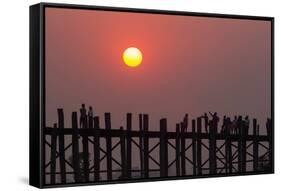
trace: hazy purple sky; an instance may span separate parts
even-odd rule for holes
[[[170,130],[175,129],[175,123],[183,118],[184,113],[188,112],[192,117],[200,115],[206,111],[216,111],[221,115],[247,114],[262,121],[270,115],[271,87],[270,81],[271,77],[271,22],[265,21],[214,18],[187,16],[178,16],[134,13],[108,12],[88,10],[46,8],[46,113],[47,125],[50,126],[57,121],[57,108],[64,108],[67,127],[68,127],[72,111],[78,111],[81,104],[92,105],[96,113],[103,116],[103,112],[112,112],[114,129],[126,123],[125,117],[127,112],[133,112],[134,125],[138,124],[136,120],[139,113],[150,113],[150,129],[159,130],[159,118],[167,117]],[[132,46],[139,48],[143,54],[143,62],[141,66],[136,68],[129,68],[122,62],[122,54],[125,49]]]

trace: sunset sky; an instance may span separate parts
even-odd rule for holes
[[[220,116],[226,114],[232,116],[236,114],[248,115],[264,122],[266,117],[270,117],[271,85],[271,22],[265,21],[215,18],[135,13],[54,8],[46,8],[46,99],[46,125],[50,126],[57,121],[57,108],[65,108],[66,128],[70,128],[71,111],[78,111],[81,104],[92,105],[96,114],[102,116],[101,121],[103,125],[103,112],[111,112],[113,119],[113,128],[118,128],[126,122],[125,118],[127,112],[133,112],[134,125],[137,125],[137,114],[147,112],[150,116],[150,130],[159,130],[159,119],[165,116],[168,120],[168,128],[174,131],[176,122],[181,121],[185,113],[189,113],[191,117],[202,115],[206,111],[218,112]],[[131,68],[124,64],[122,57],[123,52],[126,48],[134,46],[140,49],[143,54],[143,61],[139,67]],[[139,127],[133,125],[133,130]]]

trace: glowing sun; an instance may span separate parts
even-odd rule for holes
[[[138,48],[132,47],[130,47],[126,49],[123,54],[123,59],[126,65],[130,67],[135,67],[139,66],[142,62],[143,56],[142,57],[142,53]]]

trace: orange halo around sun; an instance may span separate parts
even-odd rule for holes
[[[142,57],[142,53],[138,48],[132,47],[130,47],[126,49],[123,53],[123,60],[126,65],[130,67],[137,67],[142,63],[143,55]]]

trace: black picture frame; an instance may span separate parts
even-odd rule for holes
[[[250,175],[274,173],[274,18],[272,17],[241,15],[233,15],[209,13],[201,13],[165,10],[141,9],[129,8],[96,6],[80,5],[66,4],[44,3],[40,3],[35,5],[30,6],[30,137],[29,144],[30,142],[29,165],[29,181],[30,185],[40,188],[46,188],[72,186],[93,185],[102,184],[125,183],[142,182],[153,181],[172,180],[196,178],[217,177],[233,176]],[[89,10],[108,11],[123,12],[142,13],[189,16],[222,18],[236,19],[259,20],[271,22],[271,99],[272,131],[272,156],[271,161],[272,167],[270,171],[264,172],[259,172],[241,173],[222,175],[217,174],[213,175],[181,176],[161,178],[135,179],[129,180],[107,181],[84,183],[73,183],[50,185],[45,185],[43,180],[44,178],[44,172],[43,174],[44,164],[43,141],[44,141],[42,129],[44,128],[45,124],[45,8],[49,7],[58,8],[80,9]]]

